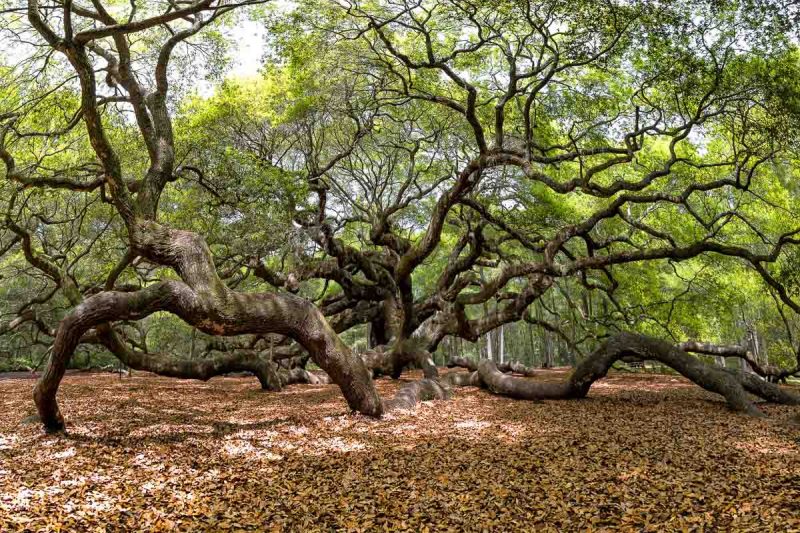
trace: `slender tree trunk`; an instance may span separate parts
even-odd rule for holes
[[[533,332],[533,327],[526,322],[525,325],[526,329],[527,329],[530,347],[530,353],[532,359],[537,357],[536,354],[537,354],[536,345]],[[534,365],[535,360],[531,360],[527,363]]]
[[[195,359],[196,355],[196,340],[197,332],[196,328],[192,328],[191,334],[190,353],[190,359]]]
[[[500,335],[499,343],[500,341],[499,356],[500,362],[501,364],[505,362],[505,327],[503,324],[500,328],[500,332],[499,337]]]

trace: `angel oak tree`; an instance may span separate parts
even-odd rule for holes
[[[745,347],[661,340],[626,330],[659,318],[644,310],[636,317],[618,300],[636,298],[637,267],[648,264],[655,282],[682,263],[701,271],[707,261],[742,268],[769,287],[791,337],[798,308],[786,267],[799,241],[794,219],[784,216],[796,193],[783,175],[794,172],[800,102],[797,83],[798,57],[787,28],[793,12],[765,3],[711,2],[521,2],[443,1],[357,2],[301,1],[289,11],[266,16],[274,57],[258,82],[224,82],[210,99],[186,95],[188,64],[201,64],[213,75],[225,45],[224,29],[237,25],[236,14],[258,8],[262,1],[108,2],[2,3],[3,34],[22,61],[3,67],[0,155],[5,167],[4,257],[20,251],[27,275],[47,288],[20,306],[5,332],[29,324],[49,341],[49,359],[34,394],[39,416],[48,431],[65,428],[55,396],[66,368],[79,344],[101,344],[128,366],[169,376],[202,379],[234,371],[254,372],[265,388],[323,379],[302,369],[308,356],[340,387],[351,409],[371,416],[451,394],[451,386],[474,385],[522,399],[583,397],[619,358],[654,359],[723,397],[734,410],[759,415],[747,392],[774,402],[798,404],[796,395],[752,375],[710,366],[688,352],[735,356],[766,377],[798,373],[796,350],[792,368],[764,369]],[[501,374],[491,360],[480,361],[472,373],[450,373],[440,379],[431,355],[446,337],[477,341],[503,325],[526,321],[559,336],[578,353],[594,347],[564,383],[542,383]],[[202,358],[153,351],[130,331],[142,320],[162,311],[174,315],[209,337]],[[407,384],[394,399],[381,400],[371,379],[382,372],[397,377],[410,363],[423,367],[425,379]],[[338,335],[366,323],[373,349],[357,355]],[[565,315],[582,317],[569,331],[539,313],[556,296]],[[664,327],[673,338],[672,307]],[[58,301],[64,313],[43,312]]]

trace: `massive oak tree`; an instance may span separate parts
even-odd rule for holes
[[[582,397],[617,359],[654,359],[726,398],[733,409],[758,414],[747,392],[775,402],[797,403],[797,397],[753,376],[711,366],[689,353],[736,357],[763,376],[784,377],[797,372],[792,262],[800,228],[792,217],[798,121],[798,57],[786,24],[795,13],[771,4],[623,2],[300,2],[291,10],[263,15],[259,1],[199,2],[4,2],[3,33],[17,62],[4,64],[0,135],[5,213],[0,253],[43,289],[21,304],[0,331],[15,331],[26,323],[47,346],[47,367],[35,390],[35,402],[46,429],[64,429],[55,393],[78,345],[101,345],[130,367],[177,377],[204,379],[231,371],[251,371],[267,389],[318,377],[299,368],[309,356],[341,388],[350,408],[372,416],[428,398],[446,398],[454,385],[482,385],[497,393],[528,399]],[[785,326],[791,365],[782,369],[763,368],[747,347],[714,345],[685,338],[671,313],[706,268],[739,269],[742,278],[766,287]],[[523,320],[558,336],[583,359],[565,383],[545,384],[501,374],[490,360],[479,363],[473,373],[439,376],[431,355],[447,337],[476,341],[503,327]],[[213,75],[236,15],[250,12],[270,28],[269,58],[259,80],[224,82],[209,99],[186,94],[193,75]],[[149,316],[170,324],[169,313],[203,334],[205,354],[153,351],[138,326]],[[672,298],[667,320],[643,306],[636,311],[636,283],[649,276],[652,284],[679,282],[686,290]],[[373,374],[399,375],[409,364],[422,367],[426,377],[384,402],[374,389]],[[369,327],[370,351],[357,355],[338,335],[362,324]],[[663,332],[645,328],[644,320],[661,325]]]

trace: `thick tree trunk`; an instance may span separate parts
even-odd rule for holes
[[[381,315],[370,323],[368,348],[373,349],[379,346],[388,345],[390,341],[390,335],[386,327],[385,317]]]
[[[740,379],[743,387],[749,392],[770,402],[779,404],[790,405],[800,405],[800,396],[794,394],[772,382],[761,379],[754,374],[749,373],[742,376],[738,375],[732,370],[728,370],[728,372]]]
[[[101,342],[121,361],[130,368],[151,372],[164,376],[185,379],[196,379],[205,381],[216,376],[237,372],[247,372],[257,376],[263,390],[280,391],[286,385],[301,383],[315,385],[333,383],[326,373],[313,373],[304,369],[305,357],[299,357],[282,366],[261,356],[256,350],[236,349],[215,356],[192,360],[158,353],[146,353],[133,350],[126,344],[110,328],[98,332]]]

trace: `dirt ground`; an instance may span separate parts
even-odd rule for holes
[[[38,425],[20,422],[33,412],[31,379],[0,379],[0,531],[372,531],[376,530],[443,531],[565,531],[584,530],[667,531],[800,531],[800,428],[789,423],[798,408],[764,405],[768,418],[762,420],[731,414],[719,398],[673,376],[616,374],[597,383],[586,400],[535,403],[505,399],[474,388],[458,389],[452,402],[426,402],[414,411],[394,413],[378,421],[350,414],[336,386],[295,385],[280,393],[260,392],[255,378],[216,378],[206,383],[160,378],[149,375],[77,374],[65,378],[59,397],[69,427],[67,436],[46,436]],[[380,379],[381,394],[391,394],[399,383]],[[537,379],[558,379],[555,372]]]

